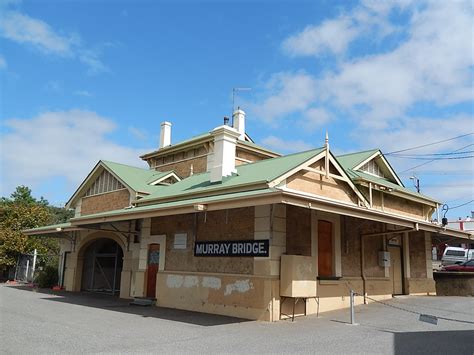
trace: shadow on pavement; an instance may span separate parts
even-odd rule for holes
[[[130,305],[131,300],[121,299],[115,296],[103,294],[84,292],[53,291],[49,289],[34,289],[30,287],[22,286],[6,286],[21,291],[35,292],[41,294],[53,296],[43,298],[44,300],[102,309],[136,315],[146,318],[156,318],[168,320],[203,326],[214,326],[237,323],[248,322],[249,320],[232,317],[201,313],[197,312],[173,309],[154,306],[142,306]]]
[[[458,355],[467,354],[472,355],[474,352],[474,330],[460,330],[458,331],[438,331],[418,332],[394,333],[394,351],[395,355],[408,354],[454,354]]]

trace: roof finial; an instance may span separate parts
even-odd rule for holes
[[[325,146],[327,147],[329,146],[329,142],[328,131],[326,131],[325,140]]]
[[[190,175],[188,176],[193,176],[193,173],[194,169],[193,164],[191,164],[190,169]]]

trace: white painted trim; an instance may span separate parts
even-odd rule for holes
[[[147,184],[150,185],[154,186],[167,179],[171,177],[174,177],[177,181],[177,182],[181,181],[181,178],[173,172],[170,172],[170,173],[150,183]]]
[[[398,177],[394,170],[390,167],[390,165],[384,155],[379,151],[377,151],[368,158],[363,161],[354,167],[353,170],[358,170],[364,165],[370,161],[379,157],[381,158],[386,168],[390,173],[392,177],[400,186],[404,187],[403,183],[401,181]],[[375,176],[377,175],[369,174]]]
[[[302,170],[307,170],[313,164],[322,159],[327,159],[327,151],[323,149],[323,151],[308,160],[302,164],[298,166],[286,173],[275,179],[268,184],[269,187],[278,187],[278,185],[289,177],[293,175]],[[337,179],[347,183],[358,197],[359,201],[363,202],[366,207],[368,207],[368,202],[355,185],[352,181],[347,175],[345,171],[340,165],[336,158],[329,152],[328,160],[333,165],[340,175]],[[334,178],[334,177],[338,175],[328,174],[329,170],[325,173]],[[316,173],[319,170],[314,169]]]

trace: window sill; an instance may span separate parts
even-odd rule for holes
[[[317,279],[320,280],[337,281],[339,280],[343,277],[333,276],[318,276]]]

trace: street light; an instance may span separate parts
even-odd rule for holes
[[[420,180],[414,173],[410,178],[410,180],[413,180],[414,185],[418,193],[420,193]]]

